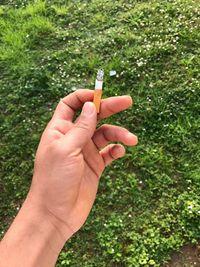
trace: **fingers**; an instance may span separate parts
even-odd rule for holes
[[[110,164],[116,159],[123,157],[125,154],[125,149],[122,145],[118,144],[110,144],[100,151],[100,155],[101,155],[104,161],[105,166],[109,165]]]
[[[97,118],[96,109],[93,103],[87,101],[84,105],[78,121],[78,122],[74,124],[72,128],[67,132],[63,138],[64,138],[65,145],[64,145],[68,151],[80,151],[91,139],[93,135],[96,128]]]
[[[68,120],[72,121],[75,113],[77,110],[81,109],[84,103],[88,101],[93,101],[94,90],[82,89],[80,89],[70,94],[62,99],[61,100],[58,105],[53,116],[53,119],[59,119]],[[112,115],[128,108],[132,105],[132,98],[129,96],[118,96],[116,97],[112,97],[105,99],[104,98],[101,102],[101,110],[99,115],[98,116],[99,121],[101,119],[106,118]]]
[[[99,149],[100,149],[106,146],[110,142],[121,142],[126,145],[131,146],[136,145],[138,141],[136,136],[128,131],[128,130],[122,127],[111,125],[105,124],[103,125],[97,129],[93,137],[93,141],[97,147]]]
[[[98,116],[98,120],[100,120],[111,116],[112,115],[124,110],[132,106],[133,102],[131,97],[129,96],[115,96],[117,97],[112,97],[105,99],[104,98],[101,102],[100,114]]]
[[[84,89],[80,89],[76,91],[61,99],[57,107],[53,116],[53,119],[59,119],[68,120],[72,121],[75,113],[77,110],[81,109],[84,103],[88,101],[92,101],[93,99],[93,90]]]

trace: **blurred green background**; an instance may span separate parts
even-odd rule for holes
[[[106,266],[159,267],[169,260],[171,253],[179,249],[185,244],[197,244],[200,237],[200,97],[200,0],[152,0],[148,1],[134,0],[48,1],[9,0],[1,1],[0,10],[0,166],[0,234],[2,236],[15,216],[26,195],[31,182],[35,152],[42,132],[60,98],[79,88],[93,88],[97,69],[102,66],[105,71],[104,97],[127,94],[133,96],[134,106],[130,109],[103,121],[124,126],[139,136],[139,144],[133,148],[127,148],[126,156],[111,165],[102,176],[97,199],[85,226],[66,244],[60,255],[57,267],[68,266],[102,267]],[[109,70],[116,70],[117,75],[110,77]]]

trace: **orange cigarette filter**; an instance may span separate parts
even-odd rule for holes
[[[97,112],[98,113],[100,112],[100,108],[102,93],[103,83],[103,79],[104,73],[103,69],[99,69],[101,70],[98,70],[96,79],[95,84],[94,96],[93,103],[95,104]]]

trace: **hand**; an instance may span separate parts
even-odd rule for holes
[[[106,165],[110,164],[114,160],[121,157],[125,154],[125,150],[123,146],[119,144],[109,144],[109,142],[118,141],[126,145],[135,145],[137,142],[137,137],[124,128],[110,125],[103,125],[96,130],[97,121],[110,116],[131,106],[133,101],[130,96],[113,97],[102,100],[100,113],[97,118],[96,110],[93,103],[87,101],[92,101],[93,97],[93,90],[82,89],[68,95],[60,101],[51,120],[47,126],[42,136],[36,155],[33,179],[28,198],[33,202],[40,206],[52,219],[66,240],[83,225],[91,209],[95,199],[98,187],[100,177]],[[73,122],[75,112],[84,106],[79,117]]]

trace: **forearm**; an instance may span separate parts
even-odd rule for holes
[[[38,266],[43,267],[51,267],[55,265],[56,261],[61,250],[66,240],[60,231],[59,227],[53,219],[48,216],[27,198],[24,203],[21,209],[10,228],[3,239],[0,244],[0,267],[20,267],[24,266],[29,267],[34,267]]]

